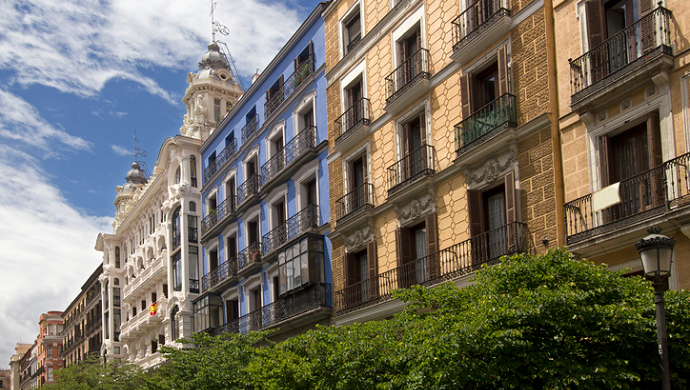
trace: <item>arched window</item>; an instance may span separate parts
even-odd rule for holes
[[[115,266],[116,268],[120,268],[120,250],[119,246],[116,246],[115,249]]]
[[[178,166],[175,172],[175,183],[178,184],[181,182],[181,168],[182,167]]]
[[[181,208],[179,207],[173,212],[172,231],[172,250],[174,250],[180,246],[181,242],[181,221],[180,214]]]
[[[197,187],[197,174],[196,161],[195,156],[191,156],[190,159],[190,174],[191,184],[193,187]]]
[[[179,325],[178,321],[176,317],[179,311],[179,310],[178,306],[175,306],[172,310],[170,315],[171,331],[171,339],[176,341],[179,337]]]
[[[194,202],[190,202],[189,204],[189,208],[190,212],[196,212],[196,203]]]
[[[114,278],[114,284],[115,286],[119,286],[119,280],[118,278]]]

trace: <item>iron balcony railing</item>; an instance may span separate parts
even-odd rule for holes
[[[247,314],[218,328],[214,332],[215,334],[226,333],[237,333],[246,334],[252,331],[264,329],[302,314],[322,307],[327,308],[333,307],[332,289],[330,284],[322,283],[316,283],[296,293],[280,298],[275,302],[262,307]]]
[[[425,145],[413,151],[388,168],[388,195],[390,196],[402,188],[423,177],[435,174],[434,165],[434,148],[430,145]]]
[[[262,237],[262,253],[265,255],[277,249],[284,244],[310,229],[318,227],[319,221],[319,210],[317,205],[310,205],[291,217],[282,224],[272,230]]]
[[[295,89],[301,85],[303,81],[313,73],[314,69],[314,59],[312,54],[310,56],[299,65],[298,65],[293,74],[289,76],[279,88],[271,93],[271,97],[266,100],[265,107],[265,120],[293,93]]]
[[[237,203],[237,199],[235,195],[230,195],[215,209],[210,211],[206,217],[202,220],[201,225],[202,231],[202,235],[206,233],[228,216],[234,214],[236,210]]]
[[[473,148],[480,145],[492,137],[497,133],[493,130],[499,131],[506,128],[513,128],[517,127],[516,96],[511,94],[505,94],[476,111],[470,116],[459,123],[455,127],[456,151],[458,155],[464,153]]]
[[[260,263],[261,259],[262,251],[260,242],[255,242],[239,252],[237,259],[237,270],[240,271],[255,263]]]
[[[241,205],[248,199],[259,194],[260,184],[263,180],[260,175],[253,175],[239,186],[237,190],[237,205]]]
[[[690,153],[675,158],[651,169],[619,182],[619,189],[620,203],[600,210],[594,210],[593,194],[586,195],[565,204],[566,238],[568,244],[580,242],[599,234],[615,231],[619,229],[664,213],[669,210],[685,205],[690,196]]]
[[[508,0],[478,0],[468,6],[466,10],[451,22],[453,26],[453,51],[457,51],[463,47],[470,41],[485,31],[498,20],[503,17],[509,17],[511,14],[509,7]]]
[[[659,7],[635,23],[624,29],[576,59],[570,60],[571,92],[574,95],[620,71],[624,71],[627,66],[639,60],[644,63],[654,57],[651,53],[660,49],[660,54],[672,55],[670,31],[669,22],[671,18],[671,13],[667,8]]]
[[[347,50],[346,54],[348,53],[356,47],[361,41],[361,34],[362,33],[358,34],[349,42],[347,46]]]
[[[235,152],[237,147],[235,139],[232,140],[216,157],[213,161],[209,162],[208,166],[204,170],[204,183],[210,181],[213,174],[219,170],[223,165],[226,162],[233,156]]]
[[[202,283],[203,291],[206,292],[212,288],[225,281],[237,277],[237,273],[236,258],[230,258],[229,260],[222,263],[215,269],[211,271],[202,277]]]
[[[338,136],[335,141],[336,145],[348,138],[358,129],[362,126],[366,126],[370,124],[370,101],[366,98],[361,98],[342,114],[339,118],[335,120]]]
[[[259,119],[259,117],[257,113],[253,118],[249,120],[241,130],[241,139],[243,144],[255,133],[258,127]]]
[[[423,48],[414,53],[389,75],[386,78],[387,98],[385,103],[389,104],[407,91],[412,86],[421,80],[430,78],[429,67],[429,51]]]
[[[364,183],[348,193],[336,201],[336,218],[337,222],[341,222],[361,211],[373,209],[373,204],[374,188],[372,183]]]
[[[280,150],[269,159],[261,168],[261,185],[263,186],[275,177],[286,167],[305,153],[307,150],[315,148],[317,143],[317,132],[315,126],[308,126],[301,131]]]
[[[346,287],[335,293],[336,315],[341,315],[354,310],[392,299],[391,292],[396,289],[409,287],[413,285],[432,285],[474,272],[479,269],[485,264],[496,264],[502,256],[528,251],[528,242],[527,227],[525,223],[514,222],[476,236],[438,252],[426,256]]]

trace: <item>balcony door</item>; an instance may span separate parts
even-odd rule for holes
[[[367,201],[367,197],[365,185],[368,181],[367,154],[363,153],[362,155],[350,161],[349,185],[346,212],[347,213],[357,210],[365,205]]]
[[[411,81],[415,76],[421,72],[421,56],[418,52],[421,48],[421,35],[420,26],[417,25],[404,37],[397,42],[399,66],[402,66],[396,78],[396,91],[401,89],[405,85]]]
[[[402,172],[399,172],[402,176],[398,183],[399,184],[414,177],[425,170],[428,166],[427,161],[427,149],[422,147],[426,145],[426,123],[424,110],[407,122],[402,125],[402,130],[400,134],[401,150],[403,156],[403,161],[400,168]]]
[[[362,109],[360,101],[363,97],[362,86],[362,80],[359,79],[346,89],[346,98],[347,104],[346,111],[349,114],[345,116],[344,131],[346,131],[354,127],[362,118]]]
[[[345,278],[345,289],[343,290],[342,303],[345,308],[353,307],[370,300],[378,296],[379,282],[377,275],[378,271],[377,262],[376,245],[375,241],[369,242],[364,250],[352,253],[347,253],[346,257]]]
[[[402,227],[397,230],[396,241],[398,260],[397,276],[398,280],[398,287],[407,287],[418,284],[423,284],[432,278],[438,276],[438,260],[436,256],[438,245],[436,233],[436,213],[433,212],[426,215],[423,222],[409,227]]]

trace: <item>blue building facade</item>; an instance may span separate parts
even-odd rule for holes
[[[203,218],[201,226],[202,257],[202,295],[194,301],[195,332],[246,332],[259,329],[280,328],[279,334],[289,337],[291,333],[300,333],[318,323],[329,324],[332,310],[331,244],[327,236],[330,230],[330,219],[328,184],[328,137],[327,133],[324,23],[321,14],[325,5],[319,4],[261,75],[254,76],[251,86],[220,123],[200,149],[203,171]]]

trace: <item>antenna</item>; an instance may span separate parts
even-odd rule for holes
[[[218,32],[225,36],[229,36],[230,32],[229,28],[221,24],[215,20],[215,16],[214,12],[217,4],[212,0],[211,7],[211,13],[210,11],[212,30],[212,41],[221,44],[225,49],[225,53],[228,58],[230,62],[230,69],[232,73],[239,85],[242,91],[245,92],[246,90],[243,84],[239,71],[226,43],[220,41],[216,41],[216,37],[215,33]]]
[[[138,156],[140,156],[143,158],[147,157],[147,152],[136,145],[140,142],[136,135],[136,129],[134,129],[134,136],[132,137],[134,141],[134,161],[138,163],[148,178],[152,176],[151,175],[147,165],[143,160],[139,161]]]

